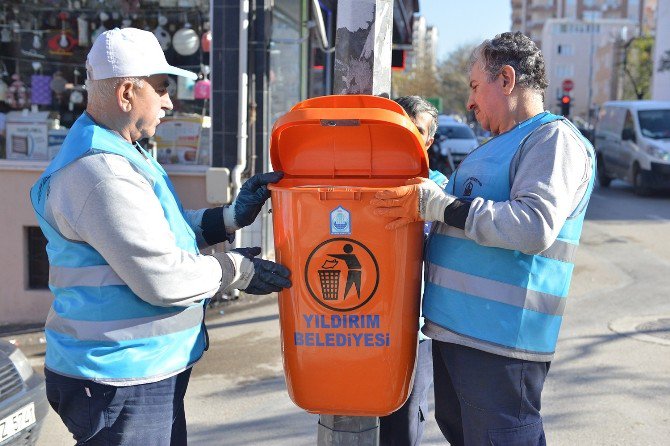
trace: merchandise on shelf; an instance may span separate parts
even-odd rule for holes
[[[85,87],[86,57],[93,42],[100,33],[116,27],[134,27],[153,31],[164,49],[168,63],[201,74],[199,82],[179,83],[171,78],[171,97],[176,115],[208,112],[209,86],[208,71],[202,68],[210,64],[211,33],[209,29],[209,0],[113,0],[102,2],[98,0],[43,0],[36,2],[21,0],[5,0],[0,8],[0,120],[7,123],[7,129],[0,129],[0,159],[48,160],[57,152],[59,143],[66,131],[86,108],[86,92]],[[22,116],[22,110],[34,110],[27,115],[35,118],[45,112],[51,122],[56,118],[62,126],[55,131],[47,128],[46,118],[35,119],[29,124],[21,122],[19,134],[15,124],[16,116]],[[202,160],[196,149],[195,154],[181,155],[180,162],[201,164]]]

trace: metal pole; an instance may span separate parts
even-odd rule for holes
[[[393,0],[338,0],[337,9],[337,25],[333,93],[338,94],[371,94],[389,98],[391,89],[391,61],[393,17]],[[319,420],[317,446],[377,446],[379,442],[379,417],[361,417],[342,415],[331,415],[321,414]]]
[[[393,11],[393,0],[338,0],[336,42],[334,76],[334,94],[369,94],[390,97]]]
[[[590,127],[593,128],[593,112],[592,108],[593,94],[593,79],[595,59],[594,54],[594,44],[595,22],[593,11],[591,11],[590,30],[590,45],[589,66],[588,95],[587,112],[587,116]]]
[[[379,446],[379,419],[376,417],[361,417],[338,415],[325,415],[321,414],[319,419],[317,445],[320,446]]]

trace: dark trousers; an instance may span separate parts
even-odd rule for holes
[[[550,362],[534,362],[509,358],[454,344],[433,340],[433,358],[435,401],[435,416],[442,433],[452,446],[477,446],[481,445],[508,446],[545,446],[546,442],[540,412],[543,385],[550,366]]]
[[[72,434],[78,445],[105,446],[119,445],[164,446],[181,446],[187,444],[187,436],[184,406],[184,398],[191,372],[190,368],[175,376],[153,383],[120,387],[98,384],[91,381],[66,377],[45,369],[47,399]]]
[[[403,406],[393,413],[384,417],[380,417],[380,446],[415,446],[420,445],[423,436],[426,418],[428,414],[428,392],[433,379],[432,354],[432,340],[423,340],[419,345],[417,355],[418,355],[413,386],[408,399]]]

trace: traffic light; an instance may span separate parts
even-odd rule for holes
[[[568,95],[563,95],[560,99],[561,115],[568,117],[570,113],[571,97]]]
[[[405,64],[406,54],[405,50],[401,49],[392,49],[392,53],[391,66],[392,70],[397,71],[402,71],[406,68]]]

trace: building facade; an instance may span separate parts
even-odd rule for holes
[[[656,8],[657,0],[512,0],[512,31],[521,31],[532,39],[541,47],[543,31],[546,21],[550,19],[570,19],[580,21],[587,21],[603,19],[626,19],[634,22],[637,29],[643,32],[650,32],[655,26],[655,17],[654,12]]]
[[[412,37],[412,49],[407,58],[407,68],[411,70],[419,67],[426,66],[436,70],[437,62],[438,30],[436,26],[427,25],[425,17],[419,15],[414,18]]]
[[[158,128],[156,157],[168,173],[185,207],[195,209],[221,204],[218,198],[208,202],[209,195],[206,186],[207,172],[213,169],[227,169],[230,177],[238,168],[241,181],[253,174],[268,168],[267,143],[273,120],[306,96],[308,61],[305,56],[314,38],[306,24],[310,16],[308,0],[228,0],[213,2],[202,0],[183,2],[157,0],[142,2],[130,25],[151,30],[164,45],[167,62],[202,74],[201,80],[209,79],[210,85],[206,96],[195,94],[196,84],[187,85],[177,78],[171,94],[176,111]],[[93,35],[85,32],[112,28],[129,19],[113,12],[110,5],[102,2],[84,2],[81,10],[67,10],[69,1],[55,1],[13,10],[5,19],[19,25],[8,34],[6,26],[1,28],[0,57],[0,79],[11,85],[12,79],[3,72],[20,73],[29,103],[19,104],[5,96],[0,100],[0,223],[5,229],[0,237],[0,331],[43,324],[52,300],[48,285],[49,266],[45,251],[46,241],[38,226],[29,201],[29,190],[56,152],[70,125],[85,109],[85,93],[82,101],[73,103],[72,97],[85,72],[85,59]],[[36,60],[41,60],[40,75],[48,76],[53,89],[55,77],[60,76],[76,88],[52,93],[51,101],[36,102],[34,92],[39,78],[31,75]],[[271,226],[267,212],[258,222],[242,232],[238,238],[246,245],[271,247],[265,254],[272,256]],[[58,27],[73,45],[68,51],[50,50],[49,37],[41,48],[34,36],[50,36],[50,8],[59,13]],[[198,48],[186,48],[179,36],[185,36],[189,28],[197,36]],[[161,128],[176,123],[180,126],[174,139],[160,138]],[[233,180],[216,184],[222,189],[234,192]],[[27,144],[19,144],[21,132],[30,132]],[[83,16],[89,18],[86,27],[77,27]],[[37,145],[41,138],[47,142],[47,151]],[[198,141],[193,147],[186,139]],[[23,32],[28,23],[32,32]],[[226,249],[222,244],[213,250]]]
[[[546,91],[545,108],[560,113],[559,100],[565,93],[571,97],[570,117],[578,117],[588,120],[593,117],[594,110],[603,102],[618,98],[622,80],[621,59],[621,34],[624,29],[635,29],[636,25],[634,21],[617,19],[600,19],[587,22],[571,19],[548,19],[545,24],[542,35],[542,52],[545,59],[547,78],[549,85]],[[572,83],[572,88],[569,92],[563,90],[563,82]]]
[[[185,141],[199,140],[193,148],[181,140],[158,139],[156,155],[170,177],[185,207],[195,209],[222,204],[222,196],[231,195],[239,184],[255,173],[270,170],[269,139],[273,123],[296,103],[309,97],[332,93],[333,56],[318,38],[315,7],[320,9],[323,22],[318,25],[325,30],[331,44],[335,42],[337,0],[179,0],[140,0],[137,11],[123,15],[111,10],[110,2],[84,1],[81,9],[73,10],[68,0],[24,4],[22,0],[8,0],[10,7],[0,20],[0,222],[3,228],[0,243],[0,333],[43,324],[53,299],[48,286],[49,268],[45,249],[46,241],[36,221],[29,199],[29,190],[58,150],[70,124],[85,108],[85,99],[73,101],[72,93],[82,81],[91,36],[90,32],[124,25],[128,19],[131,26],[149,29],[166,42],[165,52],[169,63],[201,73],[201,80],[210,80],[207,97],[194,95],[199,86],[175,84],[171,93],[181,128],[175,135],[190,131]],[[3,85],[17,87],[10,73],[22,72],[27,96],[40,78],[31,76],[33,69],[36,76],[49,76],[48,82],[59,87],[45,103],[21,104],[3,92]],[[411,46],[413,18],[418,9],[418,0],[395,0],[393,15],[393,41],[400,45]],[[246,246],[264,246],[266,257],[273,258],[271,217],[264,211],[254,224],[242,231],[237,238]],[[227,171],[230,179],[219,181],[214,191],[207,191],[207,173]],[[11,133],[17,129],[31,134],[30,139]],[[68,52],[57,48],[67,38]],[[55,38],[55,50],[49,54],[49,42]],[[59,76],[66,78],[62,85],[53,81]],[[42,61],[39,70],[32,63]],[[43,142],[44,148],[35,145],[38,140]],[[219,245],[211,249],[220,250],[227,248]]]
[[[652,89],[651,96],[653,100],[670,100],[670,27],[666,25],[670,24],[670,0],[658,0],[657,17],[657,27],[655,35],[654,54],[654,67],[652,81]]]
[[[545,108],[560,112],[559,98],[565,94],[571,97],[570,116],[591,120],[600,104],[606,101],[621,98],[623,82],[623,62],[625,47],[633,37],[655,34],[657,0],[512,0],[512,30],[523,32],[536,42],[543,52],[549,84],[545,100]],[[575,86],[569,91],[563,91],[564,81]]]

